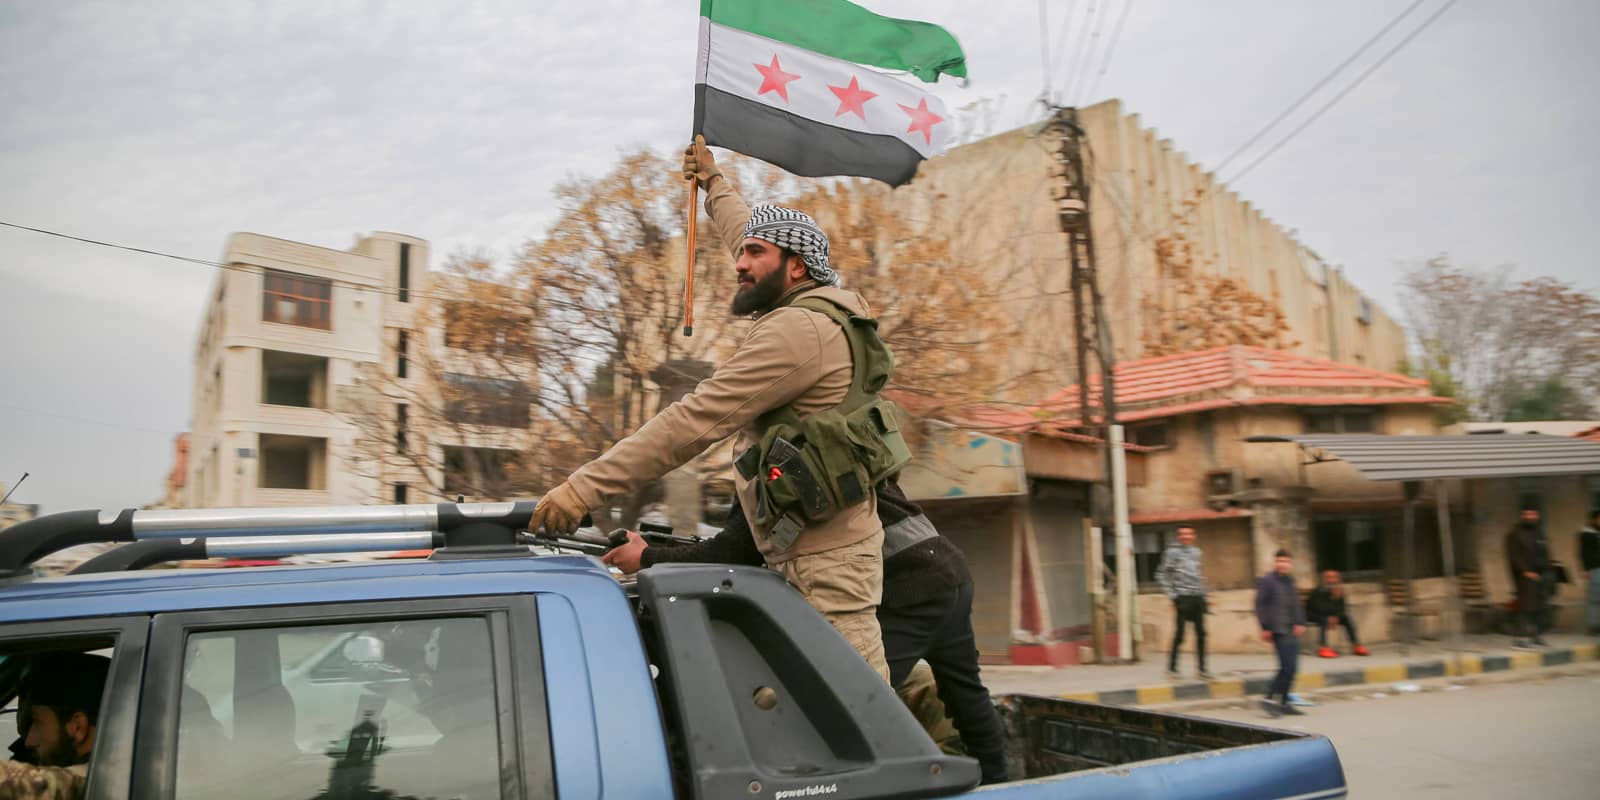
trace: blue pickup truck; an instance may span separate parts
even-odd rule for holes
[[[1012,782],[979,788],[975,761],[941,753],[892,691],[777,574],[758,569],[699,565],[661,566],[622,582],[587,553],[540,555],[550,543],[524,533],[532,503],[449,504],[384,507],[70,512],[41,517],[0,533],[0,701],[13,707],[21,676],[40,653],[104,652],[111,660],[89,772],[89,798],[465,798],[923,798],[1333,798],[1347,795],[1339,757],[1325,738],[1185,716],[1028,696],[997,697],[1008,725]],[[201,557],[396,550],[432,548],[426,560],[224,569],[160,569],[165,561]],[[63,577],[36,577],[29,565],[48,553],[87,542],[124,542]]]

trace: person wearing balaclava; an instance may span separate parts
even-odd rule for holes
[[[829,259],[829,239],[813,218],[803,212],[774,205],[749,206],[719,170],[702,137],[685,150],[683,177],[697,177],[707,191],[705,207],[718,239],[734,259],[738,288],[730,309],[735,316],[754,318],[754,324],[735,352],[706,380],[541,498],[528,529],[549,534],[573,531],[583,516],[613,496],[629,493],[677,468],[722,439],[737,433],[734,454],[743,454],[762,439],[762,415],[787,405],[800,419],[841,405],[852,385],[853,367],[850,343],[843,328],[826,314],[793,305],[798,299],[817,296],[862,317],[872,316],[864,298],[838,287],[839,277]],[[881,600],[883,531],[874,494],[868,491],[864,500],[845,507],[823,522],[806,524],[787,546],[778,546],[778,536],[759,541],[767,567],[782,573],[886,681],[889,675],[875,610]],[[766,476],[735,474],[740,506],[753,529],[758,528],[756,482]]]
[[[1542,525],[1539,511],[1532,507],[1524,507],[1520,512],[1518,525],[1506,535],[1505,542],[1508,565],[1516,592],[1517,613],[1516,617],[1517,637],[1512,644],[1515,649],[1529,649],[1546,644],[1540,634],[1539,618],[1547,598],[1547,583],[1550,566],[1548,544]]]

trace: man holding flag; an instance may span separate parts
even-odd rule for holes
[[[807,214],[774,205],[750,209],[719,171],[705,145],[698,143],[690,148],[690,165],[708,187],[706,207],[718,236],[736,258],[737,291],[731,310],[757,319],[740,347],[704,382],[540,499],[530,528],[569,531],[587,511],[681,465],[716,442],[738,431],[735,453],[744,453],[757,446],[764,436],[763,415],[786,406],[803,417],[838,406],[850,391],[853,375],[851,346],[843,328],[821,313],[792,305],[802,296],[819,296],[860,316],[870,315],[861,296],[835,287],[838,277],[828,260],[828,238]],[[768,566],[782,572],[887,681],[888,672],[875,611],[882,591],[882,527],[878,521],[875,497],[871,494],[822,523],[804,528],[784,547],[772,536],[757,537]],[[767,532],[772,527],[754,514],[764,506],[755,486],[768,475],[736,475],[736,486],[752,531]]]
[[[707,380],[540,499],[529,529],[556,534],[573,530],[586,512],[678,467],[717,441],[738,432],[735,484],[743,511],[768,567],[781,572],[886,681],[889,674],[875,610],[881,598],[883,533],[872,484],[910,459],[895,429],[863,449],[830,444],[816,419],[845,418],[875,405],[893,367],[863,297],[839,288],[826,234],[808,214],[772,204],[750,208],[721,173],[705,144],[723,145],[803,175],[862,175],[898,185],[911,179],[919,162],[943,145],[942,105],[923,92],[870,68],[904,70],[932,82],[940,73],[964,76],[964,59],[953,37],[936,25],[883,18],[842,0],[703,0],[694,143],[686,152],[685,177],[708,188],[705,207],[720,241],[735,258],[738,287],[731,311],[756,320],[742,344]],[[865,459],[861,469],[838,470],[841,458]]]

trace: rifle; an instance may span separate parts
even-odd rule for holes
[[[532,542],[574,551],[593,556],[601,556],[613,549],[626,544],[628,531],[620,528],[603,537],[577,533],[561,535],[538,534],[532,538]],[[687,536],[674,535],[672,527],[641,521],[638,532],[650,546],[679,546],[700,543],[705,539],[697,535]],[[592,517],[586,514],[579,527],[593,527]]]

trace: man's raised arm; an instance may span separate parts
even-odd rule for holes
[[[705,207],[720,244],[736,259],[743,244],[745,227],[752,212],[730,180],[723,175],[701,136],[697,136],[695,142],[685,149],[683,167],[684,178],[698,177],[701,185],[706,191]]]

